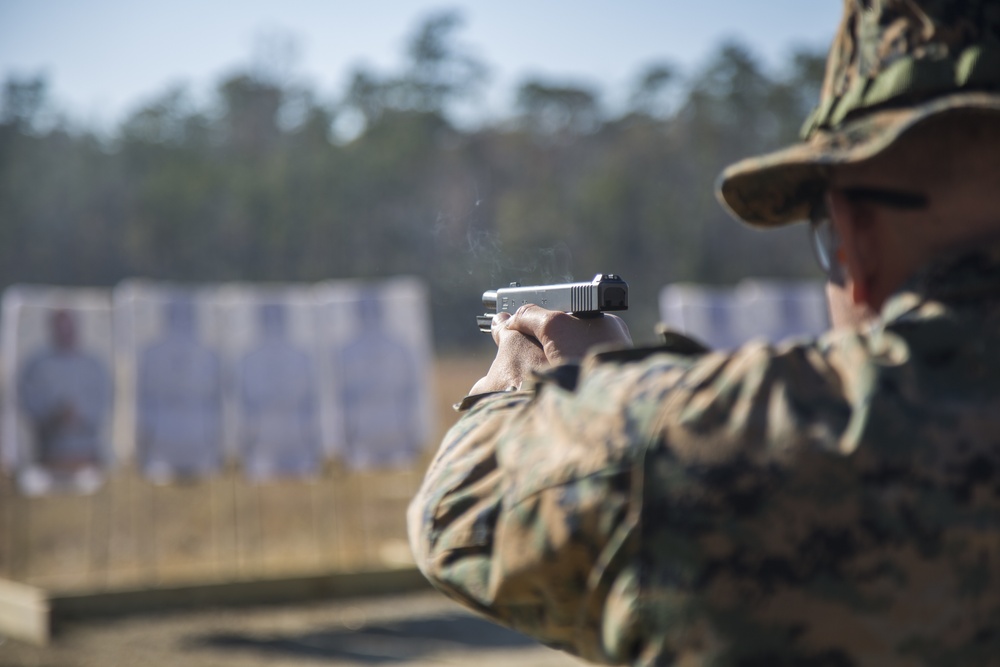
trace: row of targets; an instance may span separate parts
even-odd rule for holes
[[[318,475],[327,461],[337,459],[350,470],[412,466],[433,433],[431,400],[432,352],[426,287],[416,279],[398,278],[376,282],[338,281],[312,285],[260,285],[238,284],[187,286],[130,280],[111,290],[19,285],[4,291],[2,310],[3,407],[2,450],[4,468],[16,476],[19,488],[31,496],[62,491],[93,492],[116,465],[134,464],[147,479],[160,483],[211,476],[233,462],[254,480]]]

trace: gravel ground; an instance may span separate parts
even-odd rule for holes
[[[206,610],[70,623],[60,628],[51,646],[40,648],[9,640],[0,644],[0,666],[5,667],[272,667],[324,665],[336,667],[471,665],[478,667],[579,667],[585,663],[545,647],[524,636],[502,628],[473,615],[435,592],[385,597],[334,601],[306,605]]]

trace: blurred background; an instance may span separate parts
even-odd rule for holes
[[[802,228],[759,233],[732,222],[716,202],[712,186],[723,166],[793,141],[818,95],[825,55],[839,16],[840,2],[718,0],[612,3],[386,1],[350,4],[315,0],[137,3],[120,0],[3,0],[0,11],[0,289],[4,290],[2,367],[4,476],[0,480],[0,576],[64,591],[410,567],[402,514],[434,446],[455,417],[449,408],[486,369],[494,346],[474,325],[484,291],[509,284],[588,280],[596,273],[618,273],[630,283],[630,310],[624,315],[637,342],[654,341],[654,325],[662,319],[726,347],[755,334],[775,338],[823,327],[817,271]],[[154,341],[161,307],[181,293],[203,326],[197,340],[221,361],[218,453],[199,475],[153,474],[144,464],[137,419],[138,330]],[[421,383],[406,385],[420,443],[406,442],[407,457],[346,455],[346,413],[379,412],[356,403],[363,394],[382,407],[389,399],[364,385],[332,385],[329,351],[357,311],[329,308],[368,300],[409,347],[401,355],[421,368]],[[312,455],[293,475],[272,474],[271,458],[253,468],[240,444],[240,385],[239,362],[273,323],[317,372]],[[60,347],[53,323],[73,320],[81,332],[73,342],[104,366],[108,388],[89,461],[99,474],[64,474],[41,458],[22,384],[32,360]],[[267,396],[269,370],[257,370],[256,396]],[[397,283],[411,286],[403,302],[387,297]],[[254,312],[290,312],[267,326]],[[50,365],[53,387],[67,383]]]
[[[413,0],[366,4],[366,9],[335,2],[172,3],[157,8],[116,1],[33,3],[9,0],[0,4],[0,286],[18,282],[111,285],[127,277],[197,281],[304,281],[409,274],[425,278],[430,288],[435,346],[444,351],[483,343],[470,321],[483,290],[510,282],[588,279],[597,272],[622,273],[633,289],[631,320],[636,337],[652,336],[657,290],[667,282],[688,281],[727,284],[749,275],[795,277],[815,275],[801,230],[761,235],[732,224],[714,200],[712,184],[724,164],[794,139],[814,100],[840,3],[780,1],[754,6],[732,0],[574,4],[469,2],[440,8]]]

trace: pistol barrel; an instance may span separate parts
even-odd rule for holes
[[[491,311],[496,312],[498,297],[498,290],[490,290],[483,293],[482,302],[487,311]]]

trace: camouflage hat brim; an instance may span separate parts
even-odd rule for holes
[[[956,114],[1000,114],[1000,93],[968,92],[939,97],[919,106],[870,112],[855,120],[846,122],[834,131],[816,131],[808,141],[762,156],[746,159],[725,169],[718,179],[716,194],[721,204],[735,217],[755,227],[774,227],[808,219],[811,209],[823,194],[830,167],[861,162],[879,154],[901,137],[928,120]]]

